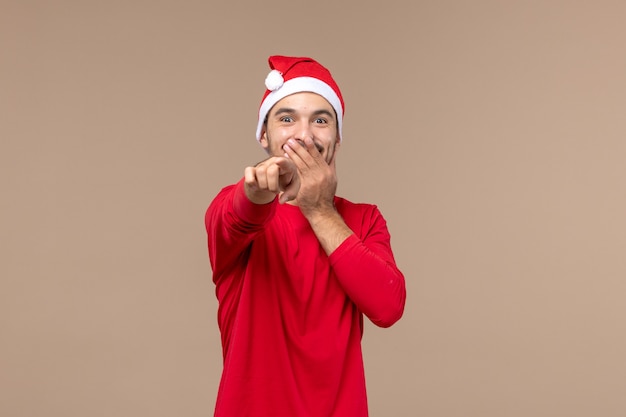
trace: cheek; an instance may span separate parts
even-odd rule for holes
[[[332,133],[328,132],[323,133],[325,134],[319,136],[319,141],[323,144],[324,148],[328,150],[329,152],[333,152],[338,142],[338,137]]]
[[[272,141],[276,142],[280,142],[284,141],[288,138],[290,134],[289,129],[283,128],[274,128],[269,131],[269,135]]]
[[[337,127],[329,126],[323,126],[325,127],[321,127],[315,132],[317,136],[321,139],[326,143],[333,143],[337,141],[338,137],[338,132],[336,128]]]
[[[290,136],[286,133],[284,129],[272,129],[267,136],[269,140],[268,143],[269,144],[267,150],[275,155],[282,155],[284,152],[282,148],[285,143],[286,143]]]

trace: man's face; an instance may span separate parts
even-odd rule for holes
[[[284,156],[283,146],[290,138],[302,142],[306,136],[311,138],[328,164],[332,161],[339,146],[337,120],[335,111],[328,101],[318,94],[307,92],[301,92],[287,96],[276,103],[269,112],[267,117],[260,143],[272,156]]]

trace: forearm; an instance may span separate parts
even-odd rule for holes
[[[351,236],[343,242],[330,257],[331,264],[339,282],[348,296],[363,313],[375,324],[382,327],[389,327],[402,317],[406,298],[405,280],[403,275],[396,265],[386,248],[370,248],[356,236]]]
[[[406,295],[404,276],[396,266],[389,243],[388,232],[380,221],[372,233],[367,239],[367,243],[361,239],[353,232],[333,206],[304,213],[324,250],[327,254],[340,284],[348,296],[363,313],[375,324],[382,327],[392,326],[403,314]]]
[[[247,199],[242,181],[234,185],[224,188],[211,203],[205,215],[205,226],[207,231],[209,255],[214,272],[222,269],[233,262],[259,231],[261,231],[266,223],[273,215],[275,211],[275,203],[260,205],[255,204]]]

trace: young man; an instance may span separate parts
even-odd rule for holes
[[[406,294],[404,277],[395,264],[386,222],[375,205],[352,203],[335,195],[337,184],[335,165],[342,138],[343,98],[329,71],[311,58],[272,56],[269,60],[271,71],[266,80],[266,91],[259,110],[257,140],[270,156],[255,166],[245,168],[243,177],[238,183],[223,188],[208,208],[205,219],[210,260],[219,303],[218,320],[222,338],[224,365],[215,411],[215,417],[364,417],[368,414],[361,344],[364,314],[378,326],[387,327],[399,320],[403,312]]]

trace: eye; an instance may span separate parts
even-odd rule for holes
[[[288,123],[293,122],[293,118],[289,116],[284,116],[280,118],[281,123],[282,122],[286,122]]]
[[[316,118],[314,121],[314,123],[320,124],[324,124],[328,123],[326,119],[322,118]]]

